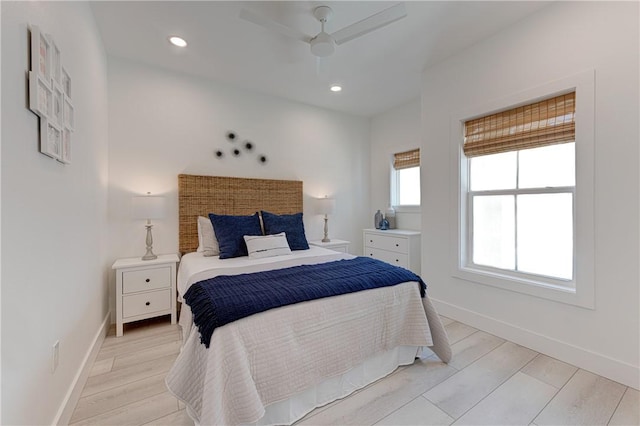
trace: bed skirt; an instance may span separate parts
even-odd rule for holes
[[[251,424],[256,426],[273,425],[289,425],[297,421],[315,409],[347,396],[360,389],[394,372],[399,366],[412,364],[417,356],[421,353],[422,348],[413,346],[399,346],[393,349],[375,355],[343,374],[326,380],[285,400],[273,403],[265,407],[265,415],[257,422]],[[190,411],[187,405],[187,412],[192,419],[197,418]],[[194,424],[199,425],[196,420]]]

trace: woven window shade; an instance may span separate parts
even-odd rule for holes
[[[486,155],[575,141],[575,92],[566,94],[538,102],[465,122],[464,154],[468,157]]]
[[[415,149],[413,150],[394,154],[394,161],[393,166],[395,170],[403,169],[420,166],[420,149]]]

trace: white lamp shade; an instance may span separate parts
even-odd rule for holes
[[[135,196],[132,200],[132,216],[137,219],[160,219],[164,217],[165,213],[165,198],[158,196]]]
[[[321,214],[331,214],[334,212],[335,206],[335,200],[331,198],[328,198],[324,197],[326,198],[321,198],[317,199],[318,212]]]

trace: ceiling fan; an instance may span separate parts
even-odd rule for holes
[[[238,17],[281,34],[309,44],[312,54],[318,57],[327,57],[334,53],[336,45],[342,44],[406,17],[406,11],[404,3],[399,3],[384,10],[330,34],[325,31],[325,25],[333,15],[332,9],[328,6],[318,6],[313,11],[313,15],[321,24],[321,32],[314,36],[308,35],[297,29],[289,27],[248,9],[242,9]]]

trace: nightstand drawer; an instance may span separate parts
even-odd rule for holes
[[[369,247],[365,247],[365,254],[370,257],[389,263],[393,265],[402,267],[408,269],[408,255],[404,254],[381,250]]]
[[[123,284],[122,292],[125,294],[156,289],[167,288],[171,286],[171,268],[167,266],[168,267],[158,267],[150,269],[131,271],[126,271],[122,272],[122,286]]]
[[[367,249],[371,248],[392,251],[402,253],[408,253],[408,242],[406,238],[402,238],[391,236],[384,236],[372,234],[366,234],[365,244]]]
[[[122,306],[122,310],[123,318],[125,318],[143,315],[155,312],[169,310],[171,307],[171,292],[170,288],[165,290],[156,291],[145,293],[141,293],[123,297]]]

